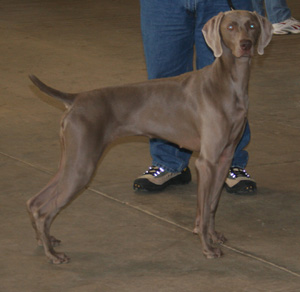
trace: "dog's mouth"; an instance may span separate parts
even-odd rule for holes
[[[253,55],[253,54],[252,50],[248,50],[246,51],[242,50],[240,57],[252,57]]]
[[[249,58],[252,57],[253,57],[254,53],[254,48],[252,47],[248,48],[250,49],[238,48],[233,52],[233,55],[238,58],[245,57]]]
[[[251,58],[253,55],[253,51],[251,50],[246,50],[248,51],[243,50],[239,50],[236,52],[232,54],[237,58]]]

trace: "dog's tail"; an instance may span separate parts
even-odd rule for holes
[[[62,92],[48,86],[41,81],[34,75],[29,75],[30,80],[43,92],[51,96],[60,100],[64,103],[67,108],[71,106],[75,100],[76,94]]]

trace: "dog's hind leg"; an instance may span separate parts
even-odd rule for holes
[[[33,227],[35,231],[36,235],[37,242],[39,246],[43,246],[43,243],[38,232],[34,215],[36,211],[37,210],[44,204],[55,190],[57,186],[59,179],[59,171],[51,180],[38,194],[27,201],[27,208],[31,221]],[[51,236],[50,239],[52,246],[56,246],[56,245],[60,244],[60,240],[56,239],[55,237]]]
[[[64,263],[70,260],[65,254],[56,252],[52,246],[60,242],[50,235],[50,228],[54,219],[61,209],[65,207],[89,182],[96,168],[99,159],[104,150],[106,144],[104,141],[104,131],[100,131],[99,126],[96,130],[91,127],[87,127],[82,123],[71,122],[63,127],[61,132],[62,154],[60,166],[56,175],[44,189],[38,194],[27,202],[28,209],[33,222],[33,226],[36,231],[38,241],[43,244],[46,256],[55,264]]]

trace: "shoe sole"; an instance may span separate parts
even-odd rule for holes
[[[232,187],[229,187],[225,182],[225,188],[228,193],[240,195],[252,195],[256,194],[257,190],[257,188],[255,182],[251,181],[250,181],[245,180],[241,181]]]
[[[279,31],[273,31],[273,34],[276,35],[281,35],[296,34],[300,34],[300,30],[283,30]]]
[[[289,33],[285,31],[283,32],[273,32],[274,35],[288,35]]]
[[[167,181],[163,184],[161,185],[157,185],[151,182],[147,179],[138,179],[134,182],[133,187],[134,190],[137,191],[154,192],[158,192],[163,190],[167,187],[171,185],[183,185],[188,184],[191,180],[191,176],[190,171],[188,168],[186,171],[179,175]]]

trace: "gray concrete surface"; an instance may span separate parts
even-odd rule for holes
[[[137,194],[132,191],[132,182],[150,163],[147,140],[143,138],[131,138],[118,141],[108,150],[90,187],[57,217],[51,231],[64,242],[58,249],[66,252],[73,259],[69,264],[56,266],[48,263],[41,248],[37,248],[24,203],[43,187],[57,168],[60,155],[58,132],[63,105],[36,91],[26,76],[32,72],[49,84],[65,91],[77,91],[146,80],[146,73],[139,24],[139,11],[138,0],[69,1],[65,0],[12,0],[0,2],[0,138],[0,247],[1,251],[0,270],[0,291],[10,292],[85,291],[196,291],[295,292],[300,291],[299,211],[300,207],[300,118],[299,72],[300,58],[300,35],[275,36],[263,57],[254,57],[250,89],[250,111],[249,116],[252,132],[252,141],[249,147],[250,159],[247,170],[257,181],[259,192],[254,196],[237,196],[223,193],[217,216],[217,229],[223,231],[229,240],[223,248],[225,256],[217,260],[207,260],[202,255],[198,238],[192,235],[196,197],[196,176],[192,160],[193,182],[186,186],[172,187],[159,194]],[[288,0],[294,18],[300,19],[300,3],[296,0]]]

